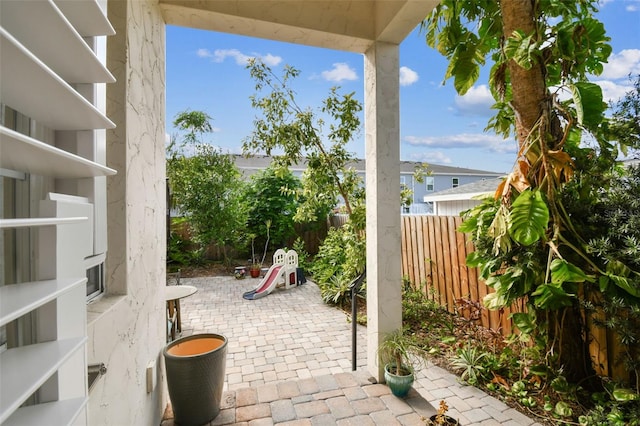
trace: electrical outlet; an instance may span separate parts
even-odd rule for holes
[[[151,393],[155,389],[156,383],[156,361],[152,359],[147,366],[146,371],[146,375],[147,393]]]

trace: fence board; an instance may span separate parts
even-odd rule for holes
[[[430,252],[432,261],[431,262],[431,274],[432,286],[431,290],[429,294],[432,300],[439,300],[439,286],[438,271],[439,267],[438,256],[438,251],[436,246],[435,229],[435,221],[433,217],[429,217],[428,224],[430,236],[429,241]]]
[[[413,217],[409,216],[407,219],[409,223],[408,235],[411,241],[408,242],[407,245],[408,264],[410,268],[409,274],[409,278],[414,285],[416,283],[415,278],[415,265],[414,261],[415,245],[417,243],[415,239],[415,228],[414,221],[412,221]]]
[[[461,296],[468,299],[471,299],[471,290],[469,282],[469,269],[466,265],[466,236],[461,233],[456,231],[455,234],[456,240],[457,262],[459,266],[460,283],[461,291]],[[459,221],[456,221],[455,226],[457,231],[459,225]]]
[[[444,277],[444,270],[446,266],[444,259],[444,250],[442,240],[442,229],[438,219],[434,224],[434,231],[435,229],[434,237],[436,245],[436,264],[438,265],[437,270],[437,279],[438,285],[437,290],[439,303],[444,306],[448,306],[446,299],[446,285]]]
[[[419,221],[417,216],[410,216],[413,229],[412,238],[414,238],[414,244],[412,245],[413,251],[414,273],[414,283],[419,286],[421,282],[420,275],[420,271],[422,260],[419,254],[419,247],[421,243],[421,236],[418,230],[419,228],[418,223]]]
[[[453,300],[453,291],[450,276],[450,272],[452,268],[451,261],[451,252],[449,244],[447,220],[446,217],[439,217],[440,233],[441,243],[443,258],[443,268],[440,269],[440,275],[442,278],[444,284],[444,288],[443,292],[449,311],[453,312],[454,305]]]
[[[488,293],[493,292],[479,277],[478,269],[466,267],[466,256],[475,249],[470,237],[457,231],[463,220],[459,217],[451,217],[423,216],[419,217],[403,217],[403,258],[402,262],[403,276],[412,277],[414,285],[420,285],[428,297],[453,312],[453,297],[462,297],[481,302]],[[617,359],[624,348],[612,332],[595,326],[592,318],[588,317],[584,320],[591,338],[589,349],[594,366],[598,375],[629,381],[630,374]],[[500,311],[491,311],[481,308],[480,325],[500,332],[505,336],[517,331],[509,317],[513,312],[526,312],[525,301],[521,301]],[[599,311],[595,313],[600,321],[604,320],[603,313]]]
[[[454,218],[453,216],[446,217],[448,230],[448,238],[450,250],[450,260],[451,268],[448,270],[451,274],[451,284],[453,292],[452,292],[454,307],[456,304],[456,300],[461,298],[462,294],[460,274],[460,264],[458,256],[456,232],[456,228]]]
[[[407,247],[409,243],[410,238],[407,234],[410,227],[407,217],[402,217],[401,226],[401,257],[402,279],[408,278],[408,249]]]
[[[420,217],[415,217],[416,231],[417,241],[418,267],[418,277],[417,281],[420,286],[423,286],[426,281],[425,260],[424,238],[423,227],[423,222]]]
[[[425,281],[423,285],[425,293],[428,294],[429,290],[433,286],[432,271],[432,263],[433,265],[432,256],[433,256],[429,242],[429,229],[428,216],[422,216],[421,220],[423,232],[423,240],[425,261]]]
[[[593,318],[604,322],[605,316],[602,308],[597,308],[594,313],[586,318],[587,327],[590,331],[591,339],[589,347],[591,356],[596,373],[607,377],[610,373],[607,350],[607,333],[605,329],[600,327],[596,327],[593,323]]]

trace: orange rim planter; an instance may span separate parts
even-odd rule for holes
[[[221,335],[211,333],[183,337],[168,344],[163,351],[167,380],[168,389],[176,424],[198,426],[208,423],[219,414],[225,376],[227,347],[227,338]]]

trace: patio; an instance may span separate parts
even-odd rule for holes
[[[358,326],[357,371],[351,372],[351,324],[344,313],[323,303],[317,286],[311,282],[289,290],[278,289],[268,296],[257,300],[243,300],[242,293],[256,287],[259,281],[251,278],[240,280],[229,277],[183,278],[183,283],[198,287],[197,293],[181,301],[183,336],[207,332],[224,334],[229,339],[225,384],[220,413],[210,425],[244,424],[259,425],[285,424],[290,425],[419,425],[432,414],[442,398],[449,404],[448,415],[458,419],[462,425],[535,425],[534,421],[496,399],[473,387],[460,384],[455,376],[436,366],[430,366],[417,374],[414,390],[403,400],[393,397],[386,385],[377,384],[366,369],[366,328]],[[161,426],[173,426],[172,412],[167,409]]]

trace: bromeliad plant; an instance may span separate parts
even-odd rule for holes
[[[618,176],[615,161],[619,149],[625,149],[624,142],[610,140],[610,122],[604,115],[606,107],[599,85],[588,81],[587,75],[600,75],[611,51],[603,25],[594,17],[597,1],[523,0],[502,1],[442,0],[423,24],[427,42],[450,60],[445,79],[452,78],[459,94],[464,95],[476,82],[488,56],[493,62],[489,82],[497,112],[486,128],[506,137],[514,136],[519,147],[515,166],[492,198],[466,213],[461,231],[472,235],[477,250],[468,259],[468,265],[480,268],[481,276],[495,291],[485,297],[484,305],[492,309],[501,309],[522,298],[528,302],[529,312],[514,314],[513,319],[519,329],[528,331],[544,349],[549,365],[556,368],[564,367],[573,380],[592,376],[588,347],[590,337],[584,326],[584,303],[618,296],[637,307],[640,303],[640,267],[622,258],[606,259],[589,249],[589,241],[602,230],[595,227],[583,228],[589,208]],[[572,197],[577,200],[572,204],[567,201]]]

